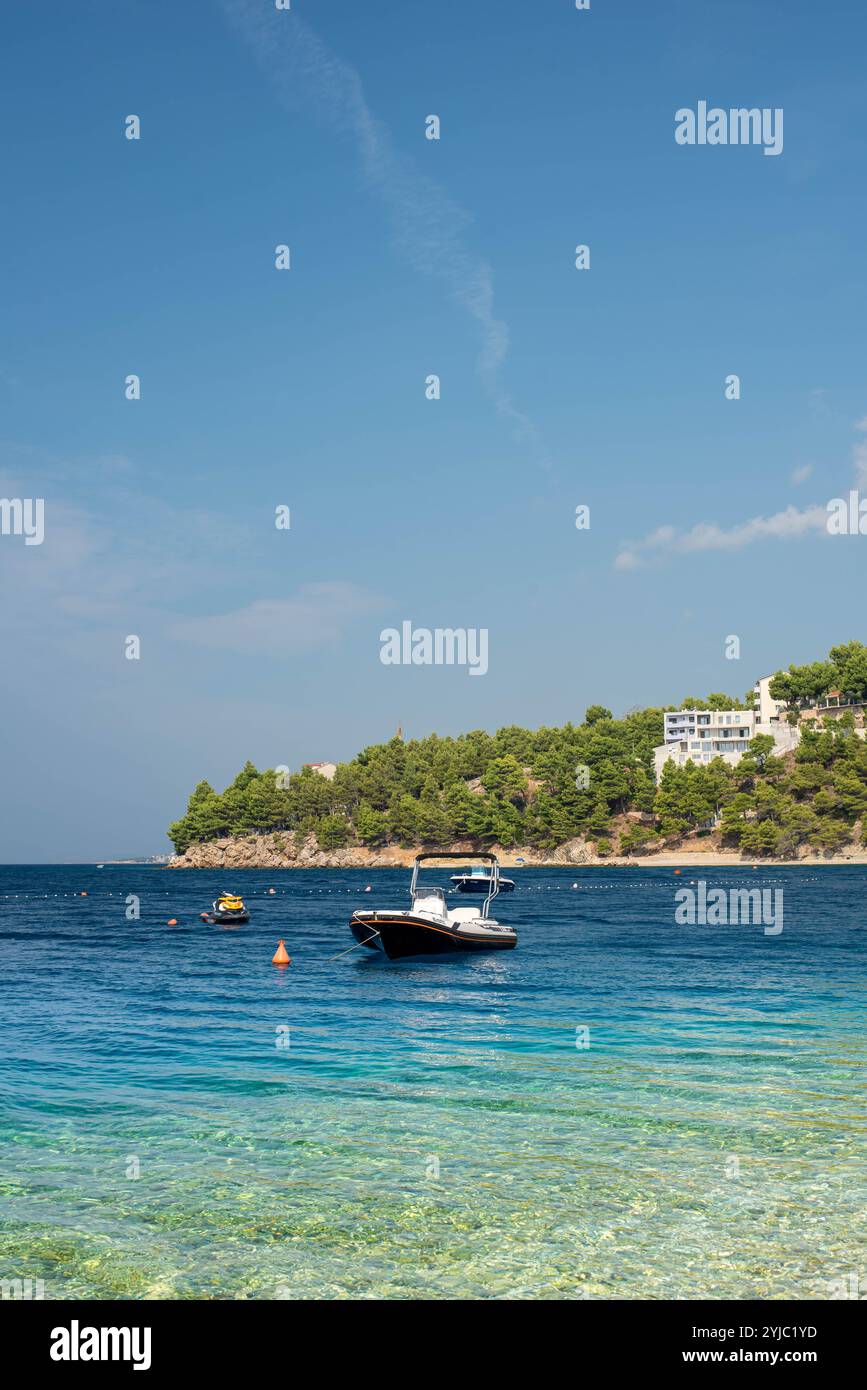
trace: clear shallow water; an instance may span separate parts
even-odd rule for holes
[[[863,1086],[867,868],[688,871],[684,869],[523,870],[515,893],[498,900],[498,916],[520,929],[516,952],[390,963],[364,950],[329,963],[328,957],[352,944],[346,924],[352,907],[405,902],[406,871],[245,871],[226,881],[205,870],[0,868],[0,1278],[44,1278],[46,1297],[167,1297],[828,1298],[830,1281],[858,1274],[867,1289]],[[675,926],[674,891],[702,875],[711,885],[784,887],[786,925],[778,938],[752,927]],[[254,908],[251,924],[233,929],[203,926],[197,917],[222,887],[238,888]],[[294,960],[286,971],[269,964],[280,935]],[[141,921],[124,920],[128,893],[141,895]],[[576,1049],[576,1028],[587,1026],[591,1046]]]

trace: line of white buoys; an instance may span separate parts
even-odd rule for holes
[[[634,881],[595,881],[588,879],[566,883],[543,884],[523,883],[518,886],[524,896],[535,892],[584,889],[599,892],[617,892],[627,889],[671,889],[672,877],[681,875],[682,870],[676,869],[671,877]],[[106,897],[123,897],[123,890],[111,890],[102,894],[93,894],[87,889],[72,892],[36,893],[0,893],[0,900],[21,902],[46,901],[52,898],[87,898],[97,901]],[[367,893],[373,891],[373,886],[368,884],[363,887],[298,888],[297,895],[333,895]],[[262,889],[262,896],[296,896],[295,889]],[[717,867],[721,872],[746,866],[695,866],[715,877]],[[771,883],[786,883],[786,877],[763,877],[758,881],[764,885]],[[820,876],[811,875],[800,881],[806,884],[821,882]],[[161,895],[167,898],[170,894],[167,889]],[[158,891],[147,895],[151,897],[160,895]],[[449,894],[456,893],[456,889],[448,889]],[[698,880],[692,879],[688,883],[695,884]]]
[[[626,888],[650,888],[659,887],[666,888],[670,886],[668,882],[652,881],[645,883],[607,884],[585,880],[580,883],[574,882],[567,887],[574,889],[581,887],[594,889],[598,891],[620,891]],[[1,900],[31,901],[44,900],[61,897],[66,898],[90,897],[96,900],[106,896],[115,896],[115,892],[100,895],[77,891],[72,893],[34,894],[0,894]],[[367,885],[362,889],[351,888],[341,889],[306,889],[307,894],[311,895],[315,892],[328,895],[345,893],[350,895],[362,891],[366,893],[372,891],[372,885]],[[521,892],[525,894],[538,891],[557,891],[567,886],[563,884],[545,885],[526,885],[521,885]],[[814,877],[810,877],[802,882],[813,883],[819,880]],[[786,882],[782,879],[772,879],[771,882]],[[454,894],[458,890],[448,889],[449,894]],[[279,895],[287,896],[284,889]],[[689,880],[692,884],[697,880]],[[170,896],[167,892],[162,896]]]

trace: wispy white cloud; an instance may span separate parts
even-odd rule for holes
[[[818,505],[802,509],[791,506],[769,517],[759,516],[727,528],[708,523],[699,523],[686,530],[679,531],[671,526],[663,526],[641,540],[623,545],[615,560],[615,568],[622,570],[630,570],[642,567],[652,558],[661,554],[683,554],[710,551],[736,551],[762,540],[771,539],[791,539],[810,533],[826,532],[827,512],[825,507]]]
[[[801,509],[791,506],[770,516],[758,516],[727,528],[703,522],[682,530],[670,525],[661,526],[640,540],[623,543],[614,560],[614,567],[623,572],[638,569],[668,554],[684,554],[711,551],[735,551],[764,540],[792,540],[811,534],[827,534],[828,504],[813,504]],[[856,486],[867,486],[867,438],[861,438],[853,447],[852,456]],[[813,472],[812,465],[804,465],[795,469],[790,476],[793,483],[804,482]],[[867,416],[855,423],[854,429],[867,436]]]
[[[867,439],[862,438],[856,442],[853,448],[853,464],[855,471],[855,482],[857,487],[867,487]],[[856,423],[855,429],[863,434],[867,434],[867,416]]]
[[[18,536],[0,536],[0,591],[10,600],[0,606],[0,642],[31,660],[35,654],[54,664],[85,661],[92,677],[128,633],[145,634],[151,652],[166,639],[239,652],[311,649],[341,639],[354,619],[378,610],[384,601],[354,584],[337,579],[307,585],[276,598],[252,598],[257,593],[273,591],[273,573],[265,561],[257,567],[256,554],[261,547],[261,528],[234,515],[181,507],[172,497],[147,497],[128,480],[137,473],[133,462],[124,458],[65,460],[17,445],[0,443],[0,497],[45,497],[45,532],[43,544],[27,548]],[[99,476],[98,500],[85,507],[67,499],[62,483],[76,472]],[[239,564],[229,569],[234,581],[225,584],[221,572],[230,560]],[[235,578],[243,575],[244,590],[239,594]]]
[[[499,377],[509,350],[509,326],[496,314],[491,266],[468,247],[463,234],[472,219],[437,182],[419,172],[412,160],[396,150],[389,131],[368,106],[359,72],[329,49],[312,29],[293,11],[279,11],[260,0],[222,0],[224,11],[250,47],[284,107],[311,109],[320,121],[355,146],[364,179],[380,196],[389,211],[394,248],[409,265],[436,278],[473,319],[482,340],[477,369],[498,411],[512,423],[521,435],[536,436],[534,423],[516,407]]]
[[[176,640],[235,653],[277,653],[325,645],[341,637],[354,618],[378,610],[383,600],[353,584],[343,582],[307,583],[292,597],[276,599],[260,599],[234,611],[176,622],[168,629],[168,635]]]

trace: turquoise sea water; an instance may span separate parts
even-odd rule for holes
[[[121,867],[0,868],[0,1278],[43,1279],[48,1298],[492,1298],[829,1298],[836,1280],[859,1278],[866,1294],[863,1074],[867,945],[867,868],[672,871],[658,868],[518,871],[516,893],[498,900],[497,915],[520,930],[515,952],[390,963],[361,949],[334,962],[327,958],[353,943],[346,927],[352,908],[405,902],[408,874],[392,870],[212,873]],[[703,876],[710,886],[783,887],[784,930],[770,937],[759,927],[685,927],[674,923],[674,892]],[[221,887],[242,891],[254,911],[249,926],[205,927],[197,918]],[[269,962],[282,936],[294,962],[282,971]],[[125,920],[127,894],[141,897],[141,920]]]

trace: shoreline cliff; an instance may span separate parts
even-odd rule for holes
[[[376,849],[354,846],[325,851],[319,848],[314,834],[299,836],[287,831],[279,837],[283,844],[278,851],[272,835],[235,836],[194,843],[183,854],[173,856],[165,867],[172,869],[237,869],[408,868],[418,852],[430,851],[430,846],[386,846]],[[506,850],[496,845],[490,847],[503,869],[527,867],[637,867],[643,865],[663,867],[715,866],[748,867],[839,865],[867,865],[867,853],[853,846],[851,851],[822,855],[807,853],[786,858],[744,855],[733,849],[721,849],[714,836],[705,836],[683,841],[679,846],[646,851],[636,855],[598,855],[589,842],[579,836],[547,853],[529,847]],[[465,853],[470,860],[478,850],[465,840],[442,847],[450,853]]]

